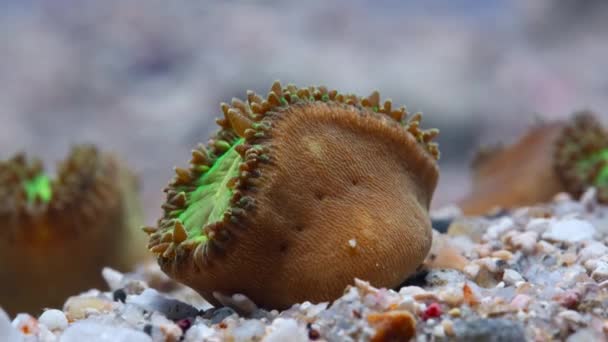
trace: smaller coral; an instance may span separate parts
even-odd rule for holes
[[[465,214],[470,215],[486,214],[496,208],[512,208],[550,201],[557,193],[567,191],[578,198],[588,187],[596,187],[598,191],[598,201],[608,202],[608,134],[596,119],[593,113],[586,111],[576,113],[570,122],[541,123],[533,127],[513,145],[484,148],[479,151],[473,161],[473,189],[470,195],[460,201],[459,205]]]
[[[145,248],[141,248],[141,239],[146,237],[137,228],[141,221],[141,211],[139,206],[136,177],[113,156],[101,152],[94,146],[82,145],[74,147],[66,160],[57,167],[57,177],[53,179],[44,173],[42,162],[38,159],[29,160],[21,153],[6,161],[0,161],[0,248],[0,305],[11,313],[40,310],[44,307],[58,307],[70,294],[90,288],[105,286],[99,273],[104,266],[127,270],[145,255]]]
[[[566,190],[576,196],[581,196],[588,186],[593,186],[597,188],[597,197],[600,202],[608,203],[608,133],[601,125],[591,112],[580,112],[576,116],[572,124],[566,127],[556,143],[555,158],[555,170]]]

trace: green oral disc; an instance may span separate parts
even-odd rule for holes
[[[239,139],[236,143],[229,148],[223,155],[218,158],[210,169],[202,175],[196,182],[197,188],[193,191],[186,194],[189,205],[178,217],[188,232],[189,239],[202,243],[206,242],[208,238],[201,228],[209,224],[221,221],[223,220],[224,214],[229,207],[233,192],[228,185],[231,179],[238,176],[239,172],[239,166],[243,160],[235,148],[244,142],[244,139]]]
[[[31,203],[35,202],[38,199],[47,204],[51,199],[52,195],[52,191],[50,179],[45,175],[41,174],[29,180],[25,181],[23,185],[25,190],[28,202]]]

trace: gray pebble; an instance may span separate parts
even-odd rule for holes
[[[232,308],[226,307],[222,307],[220,308],[212,308],[206,311],[205,312],[202,316],[203,319],[209,319],[211,322],[211,324],[217,324],[221,322],[226,318],[236,313]]]
[[[526,341],[524,329],[521,323],[505,319],[476,319],[478,320],[464,321],[462,320],[455,322],[454,329],[456,336],[456,341],[479,342],[497,342]]]

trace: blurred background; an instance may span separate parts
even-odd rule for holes
[[[243,96],[248,88],[265,94],[274,79],[303,86],[313,84],[366,95],[376,88],[396,104],[406,104],[410,112],[423,111],[423,126],[441,128],[442,176],[433,206],[445,205],[467,193],[469,185],[468,164],[475,149],[480,144],[511,141],[537,120],[567,118],[575,109],[595,109],[606,123],[608,98],[608,2],[601,0],[524,0],[502,1],[466,0],[449,1],[359,0],[330,1],[254,0],[182,1],[150,0],[0,0],[0,159],[5,159],[19,151],[40,155],[52,172],[54,163],[65,156],[73,143],[91,142],[120,155],[141,175],[147,222],[151,224],[161,214],[162,188],[173,175],[172,166],[186,166],[190,149],[216,129],[214,119],[220,115],[219,103]]]

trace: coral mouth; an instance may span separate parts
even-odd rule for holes
[[[194,191],[186,193],[186,201],[189,205],[176,218],[184,225],[190,239],[200,243],[205,243],[208,239],[207,233],[201,229],[196,229],[222,220],[225,212],[229,207],[233,193],[231,185],[232,179],[238,176],[239,170],[239,166],[242,161],[241,157],[236,151],[236,147],[243,144],[244,139],[239,139],[231,145],[229,149],[215,161],[210,169],[196,180],[194,182],[197,186]]]
[[[47,203],[51,200],[52,196],[52,190],[51,181],[50,177],[44,174],[39,174],[33,178],[24,181],[23,184],[26,194],[28,203],[32,203],[38,200]]]

